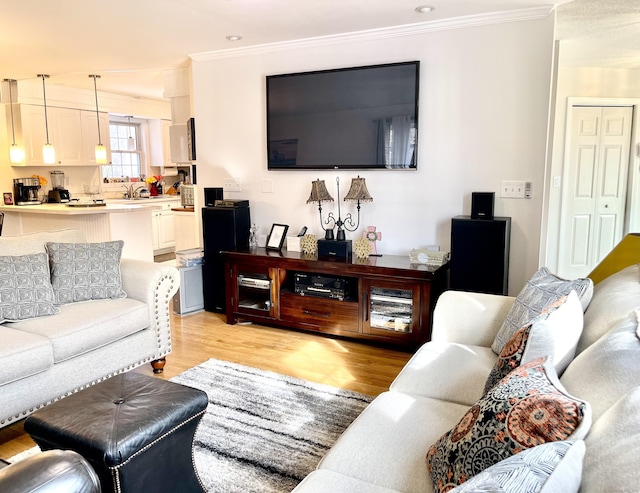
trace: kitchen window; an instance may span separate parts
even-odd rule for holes
[[[109,127],[111,154],[112,165],[102,167],[103,178],[112,178],[139,177],[141,174],[141,169],[140,130],[140,125],[136,123],[122,122],[110,122]]]

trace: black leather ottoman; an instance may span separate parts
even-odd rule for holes
[[[204,491],[193,462],[193,436],[208,403],[207,394],[200,390],[133,372],[118,375],[63,399],[35,412],[25,420],[24,427],[42,450],[57,448],[74,450],[83,456],[93,467],[99,476],[103,492],[139,493],[143,491],[185,493]]]

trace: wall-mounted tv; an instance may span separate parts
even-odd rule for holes
[[[417,165],[418,105],[419,83],[419,61],[289,74],[266,76],[268,170],[371,169],[415,169]]]

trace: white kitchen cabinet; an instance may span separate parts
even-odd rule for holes
[[[85,160],[82,132],[82,123],[80,115],[80,110],[74,109],[53,107],[48,109],[50,135],[53,126],[53,134],[51,142],[55,146],[57,164],[62,166],[79,165],[83,165],[87,164]]]
[[[202,247],[202,242],[197,228],[195,212],[189,211],[174,211],[176,239],[176,243],[175,247],[176,251]]]
[[[152,212],[152,230],[154,254],[168,253],[175,250],[176,243],[175,224],[175,219],[173,211],[171,209],[179,205],[179,201],[173,201],[156,204],[162,207]]]
[[[16,137],[16,142],[19,146],[22,143],[25,153],[25,159],[23,165],[28,166],[43,165],[42,147],[46,142],[45,114],[43,106],[27,105],[14,105],[14,121]],[[50,128],[49,136],[51,144],[52,131]]]
[[[152,166],[175,167],[175,164],[171,160],[171,154],[169,128],[171,127],[171,121],[167,120],[154,119],[149,121],[148,123],[150,139],[150,163]]]

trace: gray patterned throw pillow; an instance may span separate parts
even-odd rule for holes
[[[46,245],[51,271],[51,281],[55,295],[55,304],[66,304],[74,302],[102,299],[123,298],[127,296],[123,290],[120,269],[121,254],[124,242],[120,240],[100,243],[53,243],[49,241]]]
[[[30,255],[18,256],[0,256],[0,323],[7,321],[14,321],[59,313],[59,309],[54,306],[54,293],[51,285],[47,255],[43,253]]]
[[[576,291],[584,312],[587,308],[593,295],[593,281],[588,278],[581,278],[573,280],[566,280],[551,273],[546,267],[542,267],[529,279],[516,298],[491,347],[494,352],[499,355],[507,343],[516,331],[528,324],[545,318],[550,313],[543,313],[545,309],[562,297],[569,294],[571,290]]]

